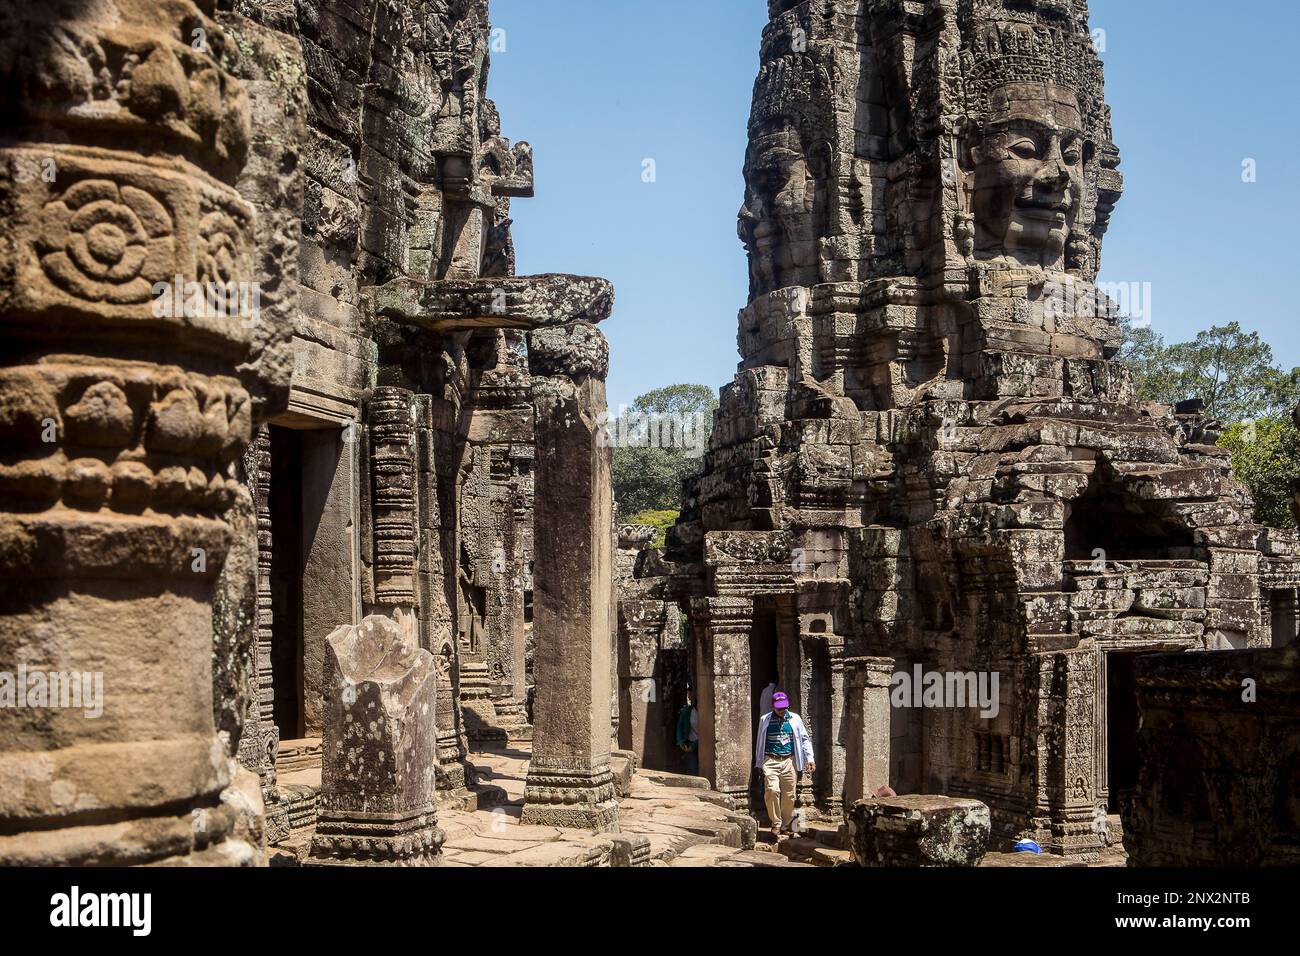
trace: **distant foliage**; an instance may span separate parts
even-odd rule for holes
[[[1151,328],[1120,322],[1126,338],[1119,356],[1132,369],[1139,398],[1170,404],[1198,397],[1206,403],[1206,413],[1226,426],[1218,444],[1231,452],[1234,475],[1249,486],[1255,499],[1255,521],[1271,527],[1295,527],[1292,512],[1291,481],[1300,477],[1300,434],[1290,416],[1300,401],[1300,368],[1287,373],[1275,365],[1271,348],[1255,332],[1246,332],[1235,322],[1200,332],[1193,341],[1168,345]]]
[[[1235,322],[1200,332],[1193,341],[1169,345],[1149,327],[1124,322],[1125,342],[1118,357],[1132,368],[1139,398],[1170,404],[1187,399],[1202,399],[1208,415],[1226,424],[1261,418],[1278,418],[1289,415],[1300,401],[1300,368],[1287,372],[1275,365],[1272,350],[1255,332],[1246,332]]]
[[[1290,528],[1297,524],[1292,510],[1291,482],[1300,476],[1300,432],[1289,418],[1270,418],[1234,424],[1227,428],[1218,444],[1232,453],[1233,474],[1249,486],[1255,499],[1255,521],[1269,527]]]
[[[661,548],[665,547],[667,530],[677,523],[680,512],[676,510],[652,510],[638,513],[628,519],[628,523],[638,525],[648,525],[656,528],[656,536],[653,542],[654,547]]]
[[[694,447],[659,447],[653,438],[643,444],[638,441],[636,429],[620,428],[618,420],[611,422],[609,430],[615,441],[613,468],[613,482],[618,511],[621,516],[650,512],[676,511],[682,504],[682,481],[700,473],[703,463],[702,453],[712,429],[712,413],[718,404],[714,391],[705,385],[679,384],[655,390],[640,396],[624,414],[626,419],[651,420],[658,424],[671,424],[673,428],[654,429],[657,435],[680,434],[677,424],[686,422],[695,427],[685,430],[694,442]]]

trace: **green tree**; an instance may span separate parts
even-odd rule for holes
[[[676,509],[670,510],[654,510],[640,512],[631,516],[628,520],[629,524],[653,526],[656,530],[656,535],[652,547],[663,548],[666,543],[666,532],[676,524],[680,511]]]
[[[1300,432],[1290,418],[1273,417],[1233,424],[1224,430],[1218,444],[1232,454],[1233,474],[1248,485],[1255,499],[1255,521],[1273,527],[1295,527],[1292,511],[1291,481],[1300,475]]]
[[[1198,333],[1194,341],[1168,345],[1152,329],[1121,319],[1124,341],[1118,357],[1132,368],[1138,397],[1168,404],[1196,397],[1205,401],[1207,414],[1228,424],[1218,443],[1232,454],[1233,473],[1250,488],[1256,503],[1254,517],[1258,523],[1274,527],[1293,527],[1291,481],[1300,476],[1300,432],[1289,416],[1300,401],[1300,368],[1287,373],[1275,365],[1271,348],[1254,332],[1247,333],[1235,322]]]
[[[1127,317],[1121,317],[1120,327],[1124,335],[1124,342],[1117,357],[1131,368],[1138,399],[1150,401],[1169,401],[1161,396],[1171,393],[1172,382],[1166,356],[1167,348],[1162,337],[1147,324],[1135,324]]]
[[[644,512],[676,512],[680,508],[682,481],[700,472],[703,460],[702,455],[712,430],[712,413],[719,403],[712,389],[699,384],[678,384],[651,391],[637,398],[631,408],[620,410],[619,417],[610,422],[609,432],[614,444],[613,482],[619,515],[634,515]]]
[[[1138,397],[1170,404],[1187,399],[1199,398],[1204,401],[1207,415],[1227,423],[1286,415],[1300,400],[1300,368],[1288,373],[1275,365],[1271,348],[1254,332],[1246,332],[1236,322],[1199,332],[1194,341],[1166,345],[1161,337],[1150,328],[1123,321],[1125,341],[1118,356],[1133,369]]]

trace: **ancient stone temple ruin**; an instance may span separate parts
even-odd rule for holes
[[[1258,803],[1294,781],[1271,761],[1293,736],[1295,650],[1257,665],[1283,703],[1237,711],[1215,662],[1132,664],[1137,651],[1261,651],[1296,640],[1300,577],[1294,533],[1261,529],[1196,403],[1174,409],[1135,402],[1109,300],[1095,287],[1102,241],[1122,185],[1084,0],[772,0],[754,99],[740,229],[750,259],[750,302],[740,314],[740,369],[723,397],[704,469],[662,551],[642,528],[616,527],[606,413],[608,281],[572,274],[516,275],[510,202],[534,193],[532,149],[505,137],[487,86],[494,35],[484,0],[0,0],[0,325],[0,864],[786,866],[793,851],[758,852],[753,742],[763,689],[783,686],[812,727],[817,761],[799,797],[844,821],[859,863],[975,865],[994,839],[1030,835],[1061,855],[1095,856],[1117,809],[1131,805],[1144,860],[1168,862],[1199,822],[1200,794],[1178,803],[1182,781],[1223,784],[1222,739],[1197,740],[1195,769],[1164,760],[1158,732],[1187,743],[1215,710],[1264,743],[1242,751],[1237,800]],[[699,707],[700,769],[689,776],[671,732],[688,689]],[[1283,840],[1247,842],[1242,860],[1288,860],[1295,800],[1276,801]],[[825,866],[849,859],[843,840],[807,850]]]
[[[102,719],[73,710],[0,709],[0,863],[261,862],[269,845],[298,841],[307,862],[431,862],[442,843],[436,804],[472,807],[478,795],[469,747],[533,740],[526,812],[600,830],[615,822],[610,764],[614,534],[608,457],[595,432],[605,410],[606,343],[594,326],[612,311],[611,285],[594,277],[515,275],[509,202],[533,194],[532,150],[505,138],[487,87],[491,35],[486,0],[425,2],[66,1],[0,4],[0,87],[6,124],[0,204],[9,238],[0,254],[0,311],[7,339],[0,370],[0,569],[0,660],[5,665],[102,677]],[[525,668],[533,605],[549,636],[537,652],[535,710]],[[578,735],[566,697],[579,693],[590,719]],[[533,551],[535,498],[538,531],[549,550]]]
[[[1057,854],[1094,856],[1108,838],[1107,821],[1136,785],[1135,652],[1258,648],[1296,636],[1295,536],[1251,524],[1252,503],[1195,404],[1175,409],[1135,401],[1129,372],[1114,359],[1121,340],[1113,304],[1096,286],[1103,239],[1123,186],[1085,0],[771,0],[751,114],[740,234],[749,254],[750,300],[739,316],[740,370],[723,392],[710,448],[665,551],[638,555],[636,578],[623,586],[624,700],[678,651],[677,608],[686,612],[700,722],[700,771],[721,791],[743,799],[754,784],[752,750],[761,689],[777,682],[809,724],[817,751],[816,773],[801,780],[801,799],[831,809],[887,783],[899,792],[973,798],[989,806],[995,837],[1031,837]],[[645,754],[663,750],[664,715],[630,707],[623,744]],[[976,704],[978,682],[997,676],[988,700]],[[867,720],[875,720],[876,745],[862,743]],[[904,678],[886,692],[880,671]],[[893,705],[882,719],[878,701],[888,691]]]

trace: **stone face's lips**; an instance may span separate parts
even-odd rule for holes
[[[450,279],[431,281],[403,279],[368,290],[375,312],[400,322],[439,332],[481,328],[511,328],[528,330],[577,322],[597,323],[609,317],[612,311],[614,296],[613,284],[601,278],[560,274],[545,274],[536,276]]]

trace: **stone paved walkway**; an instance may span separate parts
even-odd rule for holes
[[[626,758],[615,754],[611,762],[620,796],[620,833],[598,835],[576,830],[522,825],[521,819],[529,750],[526,742],[509,749],[472,753],[469,759],[478,771],[477,809],[469,810],[445,804],[439,808],[439,822],[445,833],[444,866],[600,867],[605,866],[745,867],[823,867],[852,865],[852,854],[841,846],[839,827],[831,820],[811,820],[804,834],[776,842],[727,796],[710,790],[704,779],[645,769],[634,771]],[[980,864],[984,867],[1058,867],[1086,865],[1054,856],[990,852]],[[299,830],[280,848],[280,865],[293,865],[306,856],[311,830]],[[313,791],[319,788],[319,769],[281,774],[280,784]],[[1113,847],[1089,866],[1124,866],[1126,861],[1122,848]]]
[[[747,814],[737,811],[730,797],[709,790],[703,779],[645,770],[633,773],[628,759],[616,755],[612,762],[620,795],[620,833],[595,835],[580,831],[520,824],[529,753],[522,748],[472,754],[470,759],[478,771],[479,807],[474,811],[442,809],[438,819],[445,833],[444,866],[730,866],[734,867],[805,866],[767,848],[755,849],[756,824]],[[504,799],[493,800],[495,787]]]

